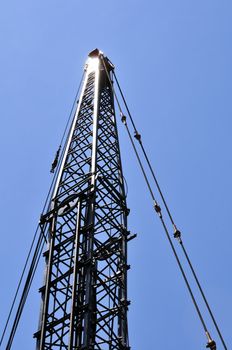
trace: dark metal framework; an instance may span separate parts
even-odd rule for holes
[[[44,254],[46,261],[45,283],[41,289],[42,299],[41,311],[38,332],[34,335],[37,339],[37,350],[65,349],[100,350],[129,350],[127,320],[127,312],[129,303],[127,299],[127,243],[130,238],[130,234],[127,230],[127,217],[129,212],[127,208],[115,115],[113,93],[105,69],[111,78],[114,67],[100,51],[96,50],[90,54],[86,65],[82,91],[75,116],[71,127],[56,183],[49,213],[44,216],[44,221],[49,222],[49,241],[47,250]]]

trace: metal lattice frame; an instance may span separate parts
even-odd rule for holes
[[[41,288],[42,302],[39,329],[35,335],[37,339],[37,350],[74,349],[124,350],[129,349],[128,339],[127,318],[128,301],[127,296],[127,242],[130,238],[127,229],[127,218],[128,212],[125,195],[113,98],[113,93],[105,71],[104,65],[110,75],[113,68],[112,64],[96,49],[91,53],[86,65],[86,72],[80,99],[69,136],[57,180],[51,205],[51,211],[47,214],[45,219],[49,222],[49,245],[45,253],[46,263],[45,285]]]

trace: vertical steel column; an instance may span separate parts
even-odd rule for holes
[[[68,349],[71,350],[73,349],[74,345],[75,323],[74,325],[75,320],[77,303],[77,293],[78,273],[79,264],[78,257],[79,259],[80,235],[81,214],[82,203],[81,198],[78,200],[77,215],[77,220],[75,248],[74,259],[73,279],[72,292],[71,312],[70,317],[69,341],[69,345]]]
[[[93,245],[94,223],[95,204],[96,188],[96,182],[97,146],[98,119],[99,109],[99,87],[100,65],[100,60],[97,58],[92,58],[96,60],[92,68],[95,72],[95,87],[94,94],[93,127],[92,151],[91,168],[91,183],[92,187],[90,199],[87,216],[87,224],[90,228],[87,233],[88,237],[87,246],[87,258],[90,263],[86,267],[86,301],[87,309],[85,313],[84,320],[84,331],[83,342],[84,348],[89,349],[91,345],[91,341],[93,336],[91,328],[91,324],[93,316],[93,285],[94,281],[93,276]]]
[[[45,287],[45,291],[43,297],[42,317],[41,318],[42,325],[41,330],[41,340],[40,345],[37,341],[37,349],[41,350],[44,349],[45,331],[45,322],[48,310],[49,298],[49,294],[51,278],[52,261],[52,257],[54,246],[54,239],[55,231],[56,219],[55,212],[54,214],[50,220],[49,241],[50,239],[49,254],[49,255],[47,259],[46,276]]]

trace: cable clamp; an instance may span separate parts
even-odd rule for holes
[[[206,348],[209,348],[211,350],[216,350],[216,342],[215,341],[211,339],[208,343],[207,342]]]
[[[141,139],[141,133],[140,135],[136,129],[134,135],[134,136],[136,140],[138,140],[140,143]]]
[[[124,116],[122,112],[120,113],[121,115],[121,120],[124,125],[126,125],[126,121],[127,119],[125,115]]]
[[[161,210],[161,208],[155,200],[154,207],[154,208],[157,214],[161,217],[162,217]]]
[[[208,344],[207,342],[206,348],[209,348],[211,350],[216,350],[216,343],[211,337],[209,332],[207,331],[206,330],[206,335],[208,339]]]
[[[176,227],[174,233],[174,238],[175,238],[180,240],[181,236],[181,233]]]

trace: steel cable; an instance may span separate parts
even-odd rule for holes
[[[131,143],[134,150],[145,180],[152,198],[155,203],[155,207],[156,211],[160,217],[164,229],[169,242],[185,282],[200,320],[204,329],[208,341],[208,345],[217,347],[215,343],[212,339],[208,331],[202,315],[195,299],[187,278],[184,271],[178,256],[171,239],[169,233],[165,224],[161,213],[161,209],[158,205],[156,200],[154,199],[154,195],[149,182],[145,171],[138,153],[134,142],[130,132],[127,124],[125,115],[124,115],[118,98],[114,88],[108,71],[105,64],[103,56],[101,57],[102,63],[110,84],[113,92],[120,112],[123,124],[126,126],[127,132]],[[121,89],[115,74],[113,71],[113,76],[114,76],[120,92],[132,124],[134,129],[136,139],[139,140],[144,154],[150,170],[152,173],[152,175],[162,199],[164,205],[171,221],[174,226],[175,230],[177,231],[175,224],[168,207],[159,185],[153,170],[150,162],[147,156],[141,141],[141,137],[138,133],[134,122]]]
[[[38,242],[37,245],[30,269],[28,274],[22,294],[16,314],[8,341],[7,343],[6,350],[10,350],[11,348],[18,325],[21,316],[25,305],[26,301],[35,273],[43,248],[44,244],[42,234],[41,234]]]
[[[10,336],[8,341],[7,350],[10,349],[12,343],[15,335],[20,318],[26,301],[27,296],[29,292],[39,261],[46,238],[41,230],[42,239],[41,242],[42,247],[37,247],[37,249],[42,249],[37,260],[34,264],[34,258],[37,254],[37,250],[35,249],[30,267],[21,297],[15,317],[11,331]],[[25,274],[32,252],[39,229],[40,225],[38,224],[30,246],[24,266],[19,280],[13,300],[7,317],[0,341],[0,346],[1,346],[5,336],[8,326],[18,295]],[[58,170],[61,164],[67,140],[63,147],[61,156],[54,174],[49,190],[45,200],[45,203],[42,210],[42,215],[44,214],[45,210],[48,211],[52,196],[51,192],[58,174]],[[74,100],[64,131],[61,138],[60,147],[61,147],[71,119],[77,100],[83,80],[85,72],[84,72],[81,78]],[[41,237],[41,236],[40,236],[37,242],[37,246]],[[42,243],[44,239],[44,243]]]
[[[151,195],[152,199],[155,203],[155,209],[159,216],[163,227],[170,245],[180,270],[183,277],[186,285],[189,292],[194,305],[206,335],[209,334],[204,320],[191,288],[181,263],[175,248],[170,237],[167,227],[163,219],[161,212],[161,210],[156,201],[151,191]],[[124,123],[131,143],[134,150],[141,169],[143,173],[143,175],[145,171],[142,164],[137,151],[131,134],[129,130],[128,125]],[[146,175],[144,175],[145,181],[147,179]],[[150,189],[149,181],[147,184]]]
[[[180,231],[178,230],[166,201],[163,194],[156,176],[141,139],[141,135],[138,132],[131,114],[129,109],[125,98],[117,78],[114,72],[113,73],[114,77],[120,93],[126,109],[134,130],[135,136],[138,141],[142,150],[142,152],[146,160],[148,166],[161,198],[167,212],[169,218],[174,228],[174,237],[178,239],[182,249],[185,257],[192,273],[201,295],[215,327],[219,337],[222,343],[225,350],[228,350],[218,325],[211,309],[199,280],[194,269],[183,242]],[[136,137],[138,135],[140,137]]]
[[[38,232],[39,226],[38,224],[31,244],[26,260],[25,265],[24,265],[22,273],[20,277],[19,282],[17,287],[16,292],[14,296],[12,304],[7,318],[3,332],[1,338],[0,343],[0,347],[1,345],[5,335],[6,329],[7,331],[8,324],[10,320],[11,315],[16,301],[18,294],[25,272],[32,250]]]

